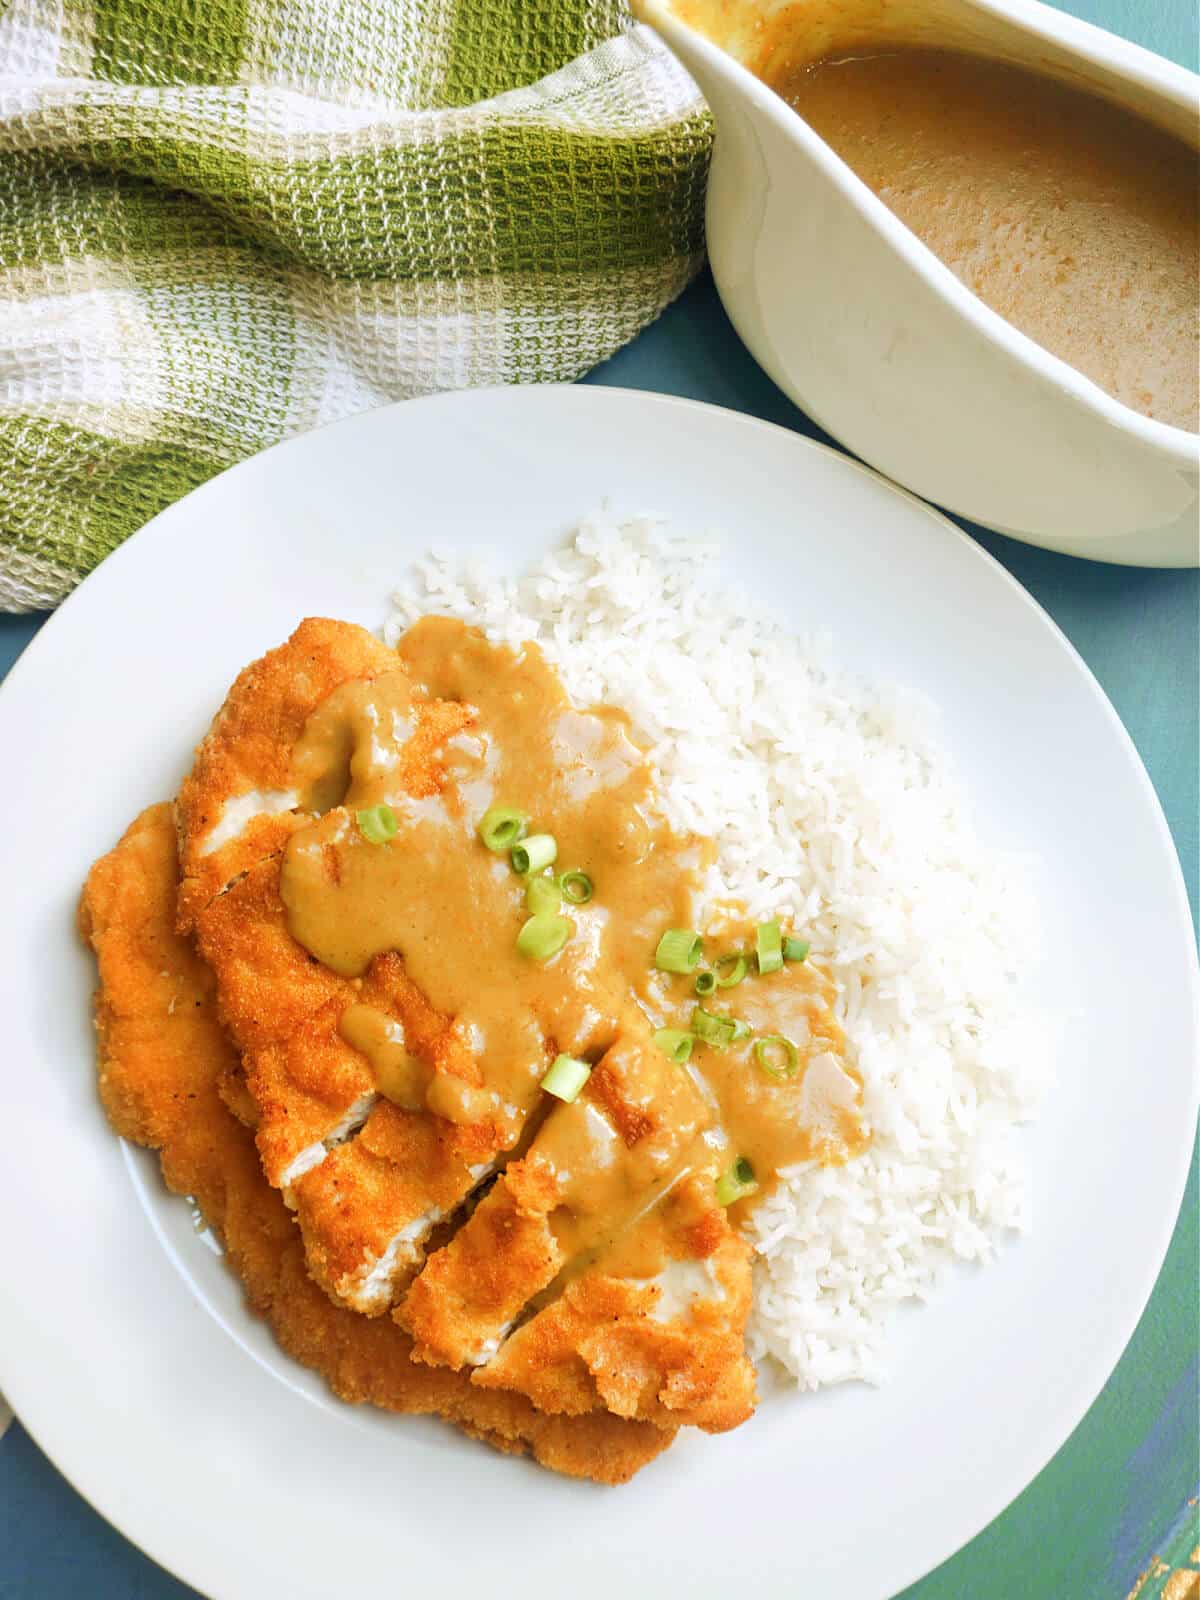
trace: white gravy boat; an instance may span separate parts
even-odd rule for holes
[[[635,13],[654,28],[696,80],[713,110],[716,135],[707,202],[708,252],[721,299],[741,338],[772,379],[818,423],[873,466],[923,496],[1000,532],[1054,550],[1123,564],[1184,567],[1200,563],[1200,437],[1134,412],[988,308],[896,217],[802,119],[751,71],[783,39],[782,55],[795,64],[860,47],[917,44],[961,50],[1040,71],[1116,103],[1195,146],[1200,128],[1200,77],[1034,0],[632,0]]]

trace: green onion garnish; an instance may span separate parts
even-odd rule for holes
[[[675,1063],[682,1065],[689,1059],[693,1045],[693,1038],[691,1034],[683,1030],[664,1028],[656,1031],[654,1035],[654,1044]]]
[[[736,1019],[734,1025],[733,1042],[739,1042],[750,1037],[753,1032],[751,1025],[743,1019]]]
[[[356,811],[356,820],[360,833],[370,844],[383,844],[395,837],[398,831],[398,820],[392,808],[386,804],[379,804],[374,807]]]
[[[517,948],[522,955],[537,961],[546,961],[559,952],[570,937],[571,925],[566,918],[556,915],[541,913],[532,916],[524,923],[517,937]]]
[[[530,877],[525,887],[525,901],[531,915],[554,915],[559,912],[561,904],[561,895],[559,885],[552,877],[540,875]]]
[[[506,852],[523,836],[527,821],[525,814],[510,807],[497,806],[488,810],[478,825],[479,837],[488,849],[498,853]]]
[[[701,996],[706,996],[712,993],[718,984],[715,973],[709,970],[703,970],[696,974],[694,986],[696,993]]]
[[[796,1046],[785,1037],[776,1035],[765,1035],[756,1040],[752,1048],[758,1064],[767,1075],[778,1080],[785,1080],[793,1076],[798,1068],[799,1060]]]
[[[591,1068],[588,1063],[566,1054],[559,1054],[541,1082],[541,1087],[550,1094],[569,1104],[574,1101],[590,1076]]]
[[[740,983],[746,976],[747,964],[745,957],[738,953],[731,953],[718,958],[714,965],[717,988],[731,988]]]
[[[592,899],[594,890],[592,880],[584,871],[572,870],[562,875],[559,880],[559,886],[563,897],[572,905],[584,905]]]
[[[782,969],[783,959],[780,925],[778,919],[758,924],[756,931],[756,952],[759,974],[766,974]]]
[[[783,940],[782,951],[785,961],[803,962],[809,954],[810,948],[810,942],[793,936],[786,936]]]
[[[702,942],[700,936],[691,929],[670,929],[662,935],[656,950],[655,963],[659,970],[689,975],[699,963],[702,952]]]
[[[728,1171],[721,1175],[716,1184],[716,1197],[719,1205],[727,1207],[757,1190],[758,1186],[756,1181],[752,1164],[744,1157],[738,1157]]]
[[[557,854],[557,842],[551,834],[537,834],[529,837],[511,849],[510,856],[514,870],[521,875],[540,871],[554,862]]]
[[[737,1024],[734,1018],[712,1014],[697,1006],[693,1012],[691,1020],[691,1032],[705,1043],[715,1048],[725,1049],[736,1038]]]

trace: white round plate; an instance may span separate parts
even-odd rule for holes
[[[321,1599],[364,1589],[597,1600],[628,1594],[819,1596],[883,1600],[945,1558],[1004,1507],[1059,1446],[1107,1379],[1149,1295],[1178,1213],[1196,1108],[1194,953],[1182,882],[1163,817],[1134,749],[1091,676],[1055,627],[1003,569],[940,516],[834,452],[732,412],[656,396],[589,387],[494,390],[407,402],[286,443],[217,478],[166,511],[106,561],[39,634],[0,692],[6,818],[0,832],[0,966],[7,984],[0,1216],[0,1383],[29,1429],[81,1493],[155,1559],[210,1596]],[[94,970],[73,935],[74,903],[87,868],[143,805],[171,794],[235,672],[313,612],[380,625],[390,589],[427,547],[486,548],[515,571],[607,498],[616,514],[658,510],[679,526],[724,534],[728,560],[763,607],[803,629],[828,624],[842,665],[922,690],[937,702],[942,737],[970,782],[985,835],[1036,857],[1050,950],[1043,995],[1065,1019],[1058,1086],[1030,1141],[1035,1168],[1035,1230],[985,1271],[958,1274],[931,1306],[901,1317],[890,1384],[770,1397],[748,1425],[726,1438],[686,1437],[625,1489],[603,1491],[503,1458],[435,1423],[347,1408],[279,1353],[146,1155],[128,1151],[110,1134],[96,1101],[88,1010]]]

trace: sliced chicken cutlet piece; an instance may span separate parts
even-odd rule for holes
[[[750,1248],[734,1232],[717,1201],[709,1174],[686,1178],[647,1216],[510,1336],[493,1359],[473,1373],[477,1386],[522,1392],[542,1411],[578,1416],[602,1407],[618,1416],[641,1419],[671,1429],[685,1422],[715,1433],[733,1428],[751,1416],[756,1402],[754,1371],[745,1353],[745,1327],[751,1304]]]
[[[287,1041],[330,1004],[344,1002],[354,992],[348,982],[313,960],[292,938],[279,892],[278,858],[267,858],[245,872],[198,914],[196,931],[197,945],[219,981],[222,1019],[241,1050],[254,1053]]]
[[[80,906],[80,928],[97,953],[101,978],[96,1000],[99,1088],[111,1122],[120,1135],[158,1150],[168,1186],[193,1198],[218,1235],[255,1311],[265,1317],[285,1351],[323,1376],[341,1398],[406,1413],[438,1415],[506,1453],[530,1453],[539,1463],[569,1476],[622,1484],[667,1447],[670,1434],[599,1412],[589,1416],[542,1415],[520,1394],[474,1389],[464,1375],[412,1363],[408,1338],[388,1320],[370,1321],[332,1305],[306,1273],[302,1244],[283,1201],[264,1179],[251,1137],[222,1101],[239,1074],[237,1055],[217,1018],[211,975],[188,942],[175,932],[177,867],[171,807],[162,804],[142,813],[116,848],[93,867]]]
[[[450,1021],[434,1011],[407,978],[402,960],[393,954],[377,958],[363,980],[347,980],[312,959],[290,935],[279,893],[277,860],[256,866],[200,914],[198,934],[201,949],[219,977],[221,1010],[232,1033],[243,1044],[246,1090],[257,1111],[256,1136],[266,1175],[296,1209],[314,1277],[329,1294],[360,1311],[380,1314],[421,1257],[425,1238],[436,1224],[468,1195],[508,1140],[507,1130],[490,1120],[461,1125],[388,1100],[386,1091],[404,1094],[379,1073],[343,1033],[358,1008],[373,1018],[390,1017],[413,1066],[477,1086],[478,1064]]]
[[[375,1101],[375,1078],[364,1058],[337,1035],[337,1018],[358,996],[352,985],[316,962],[291,938],[279,892],[279,860],[272,858],[255,865],[198,913],[197,941],[217,980],[221,1016],[242,1053],[247,1090],[257,1109],[257,1141],[269,1182],[281,1188],[324,1157],[326,1140],[333,1143],[361,1125]]]
[[[524,1158],[510,1164],[464,1226],[444,1248],[431,1257],[395,1315],[416,1339],[419,1358],[458,1367],[486,1362],[527,1304],[575,1257],[595,1248],[606,1230],[623,1227],[650,1204],[677,1169],[686,1149],[711,1122],[711,1110],[690,1077],[653,1045],[647,1029],[639,1028],[617,1041],[602,1057],[582,1095],[571,1104],[556,1104]]]
[[[309,619],[287,644],[242,673],[201,748],[179,804],[183,888],[181,926],[194,925],[202,951],[217,976],[221,1013],[245,1057],[245,1094],[254,1103],[258,1145],[267,1176],[298,1209],[314,1275],[329,1293],[362,1311],[381,1312],[390,1303],[392,1280],[410,1269],[430,1228],[472,1189],[497,1147],[497,1130],[430,1118],[417,1098],[395,1106],[380,1099],[378,1071],[347,1034],[343,1021],[359,1007],[387,1020],[413,1062],[475,1088],[479,1067],[448,1019],[429,1008],[395,956],[384,955],[360,978],[349,979],[314,959],[292,936],[281,892],[281,847],[320,813],[342,832],[357,825],[339,802],[352,786],[386,780],[388,795],[418,803],[440,791],[443,749],[474,718],[470,707],[414,692],[404,665],[360,628]],[[269,814],[246,819],[266,794]],[[332,1155],[331,1170],[318,1176],[317,1169]]]
[[[510,1164],[455,1237],[429,1259],[394,1316],[414,1335],[416,1359],[476,1369],[480,1384],[541,1394],[551,1410],[584,1411],[600,1406],[672,1427],[686,1421],[717,1432],[743,1421],[755,1404],[753,1374],[743,1347],[750,1302],[749,1255],[714,1199],[717,1147],[708,1138],[713,1108],[689,1073],[655,1047],[647,1033],[635,1029],[607,1050],[579,1098],[552,1111],[524,1159]]]
[[[149,807],[129,828],[118,845],[91,868],[79,905],[78,922],[81,935],[95,950],[100,966],[100,985],[95,995],[94,1020],[98,1038],[98,1088],[108,1119],[120,1135],[164,1150],[169,1146],[186,1162],[201,1165],[208,1155],[209,1119],[197,1117],[196,1110],[223,1080],[237,1071],[237,1059],[217,1021],[214,977],[189,942],[174,931],[177,867],[171,806]]]
[[[241,671],[197,752],[192,770],[181,787],[176,806],[182,875],[178,914],[182,932],[191,928],[198,912],[236,877],[281,847],[290,832],[305,822],[307,809],[326,809],[342,773],[348,783],[348,750],[334,769],[325,792],[314,795],[308,774],[297,769],[292,754],[313,711],[343,684],[401,670],[396,655],[363,628],[329,619],[309,618],[284,643]]]
[[[489,1360],[529,1300],[556,1277],[565,1258],[549,1220],[561,1201],[555,1171],[535,1153],[518,1162],[511,1163],[449,1243],[430,1257],[394,1316],[415,1338],[418,1359],[459,1369]]]
[[[409,676],[396,656],[363,628],[314,617],[303,621],[288,641],[241,672],[198,751],[176,805],[182,875],[178,918],[182,932],[202,924],[202,948],[218,976],[222,1013],[243,1051],[284,1044],[321,1009],[346,995],[347,985],[312,961],[291,939],[278,893],[278,854],[289,836],[339,799],[349,783],[351,751],[337,706],[366,682],[387,678],[389,705],[406,712],[413,705]],[[362,1124],[373,1102],[374,1079],[357,1053],[340,1044],[320,1055],[308,1051],[306,1076],[289,1085],[276,1055],[266,1057],[246,1085],[259,1110],[260,1146],[271,1182],[283,1182],[296,1159],[320,1160],[325,1140],[334,1142]],[[426,778],[423,749],[411,763],[418,787]],[[440,715],[443,708],[425,705],[418,716]],[[453,706],[452,723],[460,727],[465,713]]]
[[[383,1312],[423,1258],[425,1242],[432,1230],[457,1208],[490,1169],[504,1138],[492,1123],[458,1125],[443,1118],[406,1109],[380,1097],[357,1137],[333,1147],[324,1160],[296,1180],[290,1194],[307,1248],[310,1269],[318,1282],[335,1297],[370,1313]]]

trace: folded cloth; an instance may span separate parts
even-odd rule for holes
[[[32,0],[0,7],[0,610],[54,605],[99,560],[158,510],[226,466],[286,436],[391,400],[454,387],[572,379],[613,352],[663,309],[699,266],[709,124],[695,85],[616,0]]]

